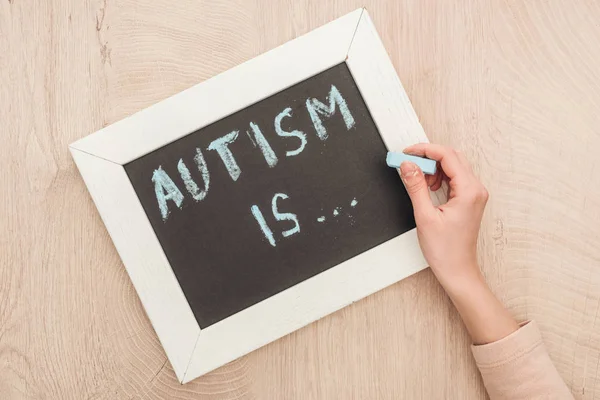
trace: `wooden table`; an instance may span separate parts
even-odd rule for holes
[[[365,4],[349,0],[326,1],[64,0],[46,1],[2,0],[0,10],[0,399],[197,399],[401,399],[484,399],[485,392],[469,351],[469,341],[460,319],[430,271],[422,272],[184,386],[179,385],[66,147],[69,143]],[[430,139],[462,149],[491,193],[480,236],[480,261],[489,284],[518,320],[537,319],[552,359],[577,399],[600,399],[600,23],[600,4],[597,0],[373,1],[365,2]]]

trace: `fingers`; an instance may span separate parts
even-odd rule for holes
[[[444,171],[438,170],[434,178],[432,185],[430,185],[430,189],[433,191],[437,191],[441,186],[443,181],[444,181],[445,176],[443,172]]]
[[[460,178],[467,171],[455,151],[448,147],[436,144],[422,143],[405,148],[404,153],[424,157],[435,160],[439,162],[445,174],[451,179]]]
[[[423,143],[407,147],[404,151],[405,153],[419,156],[423,156],[438,161],[441,167],[433,178],[429,178],[426,182],[430,187],[432,191],[438,190],[441,186],[444,180],[448,180],[448,188],[449,192],[447,196],[449,203],[454,202],[453,204],[461,204],[469,208],[482,205],[484,208],[488,198],[488,193],[484,186],[474,174],[470,164],[466,158],[462,153],[451,148],[435,144]]]
[[[400,165],[401,176],[411,200],[415,214],[415,219],[417,223],[424,218],[426,218],[434,213],[435,209],[431,200],[427,183],[424,175],[420,168],[415,164],[411,162],[405,161]]]
[[[438,178],[439,172],[437,170],[435,175],[425,175],[425,177],[428,187],[430,187],[431,188],[436,182]]]

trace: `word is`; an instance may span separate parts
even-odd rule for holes
[[[273,215],[277,221],[290,221],[294,222],[295,226],[288,230],[282,232],[282,237],[288,237],[300,232],[300,226],[296,214],[290,213],[283,213],[279,212],[277,203],[279,199],[285,200],[289,198],[286,194],[280,193],[276,193],[272,199],[272,211]],[[253,205],[251,208],[251,212],[258,223],[264,235],[273,248],[277,245],[272,231],[266,222],[261,211],[257,205]]]

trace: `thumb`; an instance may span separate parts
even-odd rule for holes
[[[422,171],[417,165],[409,161],[405,161],[400,165],[401,176],[414,208],[415,215],[415,219],[419,219],[419,216],[429,215],[435,210],[431,199],[426,180]]]

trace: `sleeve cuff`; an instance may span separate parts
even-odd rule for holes
[[[483,345],[472,345],[471,348],[476,362],[479,368],[494,368],[510,362],[526,355],[542,344],[542,340],[540,332],[535,321],[527,321],[520,324],[520,328],[516,331],[506,337],[495,342]]]

